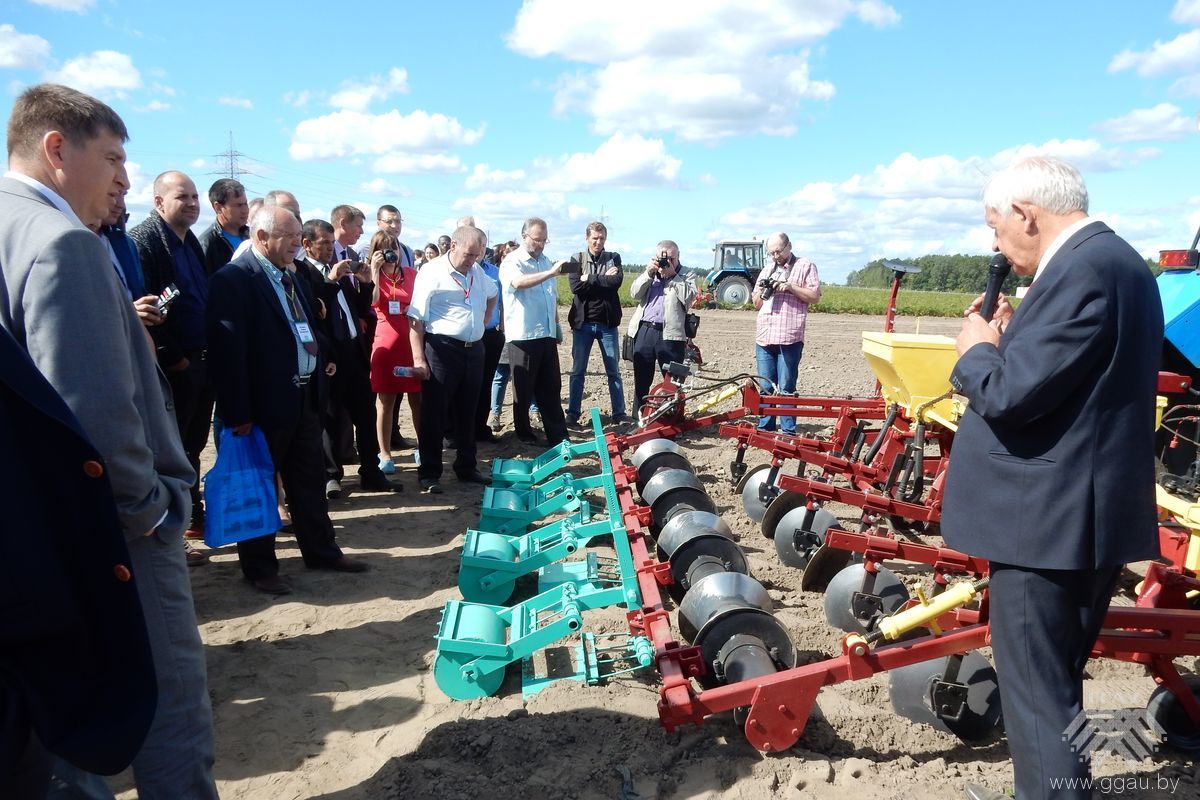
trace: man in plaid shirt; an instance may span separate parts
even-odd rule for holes
[[[795,394],[798,366],[803,350],[808,305],[819,301],[821,295],[817,267],[812,261],[794,256],[788,235],[780,231],[767,239],[767,252],[773,263],[760,273],[760,285],[753,290],[752,301],[758,313],[756,329],[756,367],[758,375],[771,381],[781,394]],[[795,417],[784,416],[778,425],[785,434],[795,434]],[[763,417],[758,424],[759,430],[776,431],[776,417]],[[767,281],[773,290],[768,298],[763,297],[762,281]]]

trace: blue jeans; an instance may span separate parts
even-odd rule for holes
[[[566,417],[570,422],[580,418],[585,375],[593,343],[598,340],[607,378],[613,419],[625,416],[623,388],[619,360],[620,351],[618,327],[606,327],[599,323],[583,323],[579,330],[572,330],[572,352],[573,362],[569,382],[569,393]]]
[[[798,367],[803,351],[803,341],[786,345],[755,345],[756,367],[758,375],[768,379],[777,386],[780,393],[795,394],[798,372]],[[785,416],[778,419],[781,432],[788,434],[795,434],[796,428],[795,417]],[[775,431],[777,417],[761,417],[757,429],[765,431]],[[763,392],[770,391],[770,387],[763,386]]]
[[[499,363],[492,378],[491,405],[491,413],[499,415],[504,403],[504,399],[511,374],[510,363]],[[540,413],[536,401],[531,401],[529,410],[533,413]]]

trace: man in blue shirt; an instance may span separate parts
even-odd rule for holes
[[[188,459],[198,473],[200,455],[207,444],[214,403],[214,393],[207,372],[207,346],[205,324],[209,275],[204,266],[204,254],[197,237],[189,230],[198,219],[200,208],[197,190],[192,180],[182,172],[170,171],[157,176],[153,184],[155,208],[145,220],[130,229],[129,234],[136,244],[148,294],[160,294],[167,286],[175,285],[181,293],[171,306],[166,323],[151,329],[160,365],[167,375],[173,393],[177,423]],[[198,482],[191,490],[193,502],[191,532],[202,532],[204,519]]]
[[[208,199],[216,215],[215,222],[198,237],[199,242],[204,254],[205,271],[210,275],[232,260],[235,251],[249,236],[248,222],[249,206],[244,187],[239,181],[231,178],[221,178],[214,182],[208,191]]]

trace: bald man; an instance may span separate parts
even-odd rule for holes
[[[170,286],[178,287],[180,294],[170,306],[165,323],[151,329],[159,363],[168,377],[173,392],[176,417],[185,451],[194,469],[199,470],[200,455],[207,444],[215,397],[207,369],[207,345],[205,327],[209,275],[206,270],[203,250],[191,227],[198,219],[201,205],[197,188],[191,178],[179,171],[166,171],[154,180],[154,209],[147,218],[128,232],[135,243],[144,272],[147,293],[160,294]],[[192,517],[188,533],[193,539],[203,534],[204,512],[198,481],[192,488]],[[190,557],[190,564],[203,563],[203,556],[198,553]]]

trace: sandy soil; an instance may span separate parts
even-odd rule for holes
[[[448,479],[444,496],[417,495],[411,455],[405,451],[400,478],[408,489],[403,495],[357,494],[330,503],[342,548],[372,565],[366,576],[347,576],[304,570],[293,539],[282,537],[278,546],[283,572],[294,580],[296,593],[278,600],[256,592],[242,581],[232,547],[211,551],[212,564],[191,571],[196,606],[206,647],[217,740],[216,774],[223,798],[253,798],[568,798],[959,798],[965,779],[998,788],[1010,787],[1011,767],[1003,740],[974,747],[896,716],[889,707],[886,677],[826,688],[798,745],[783,754],[762,755],[747,745],[731,718],[712,717],[706,724],[666,734],[657,721],[656,675],[627,676],[600,687],[558,684],[525,703],[513,669],[496,697],[466,702],[449,701],[433,682],[434,636],[444,602],[457,597],[456,574],[463,531],[478,519],[480,490]],[[779,563],[771,545],[745,515],[725,471],[735,449],[712,430],[687,436],[682,442],[722,514],[739,536],[754,575],[767,587],[800,652],[813,659],[836,653],[841,635],[825,624],[821,597],[799,591],[799,573]],[[878,317],[812,315],[798,388],[803,394],[867,395],[875,384],[859,351],[860,331],[881,329]],[[1165,754],[1139,764],[1105,761],[1096,774],[1135,780],[1121,792],[1135,798],[1198,797],[1200,770],[1193,760]],[[753,313],[706,310],[699,341],[710,367],[724,374],[749,371],[753,364]],[[1091,664],[1087,703],[1096,708],[1142,707],[1154,687],[1141,669],[1112,662]],[[507,431],[500,444],[480,446],[481,459],[537,454]],[[587,402],[609,410],[599,358],[594,352]],[[901,320],[901,331],[954,333],[954,320]],[[604,628],[623,618],[616,612],[597,621]],[[1184,658],[1181,666],[1197,671],[1200,664]],[[134,796],[125,777],[123,798]],[[570,354],[563,348],[564,376]]]

